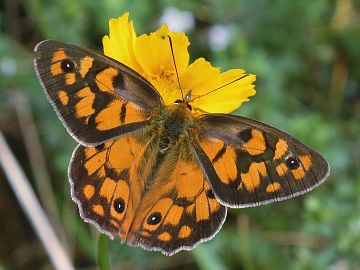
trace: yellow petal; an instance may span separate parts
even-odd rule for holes
[[[168,36],[172,37],[171,38],[176,66],[179,74],[185,70],[188,64],[189,56],[187,49],[189,43],[187,38],[184,33],[178,33],[170,32],[166,24],[148,36],[145,34],[137,38],[135,45],[135,53],[138,63],[142,66],[143,71],[142,75],[155,87],[162,97],[167,105],[173,104],[175,100],[181,99],[181,94],[176,74],[170,43]]]
[[[180,77],[180,81],[184,91],[185,96],[191,89],[192,94],[190,96],[195,97],[208,92],[214,89],[216,85],[220,84],[220,69],[211,66],[210,62],[207,61],[203,58],[199,58],[192,63]]]
[[[223,73],[220,76],[220,84],[215,85],[214,89],[221,86],[221,88],[209,94],[194,100],[191,105],[195,108],[197,108],[204,112],[219,113],[229,113],[240,107],[243,102],[249,100],[248,96],[253,96],[256,92],[252,83],[256,80],[256,76],[252,75],[249,75],[239,80],[233,81],[240,78],[244,75],[244,71],[240,69],[234,69]]]
[[[139,73],[143,72],[141,68],[136,59],[134,51],[134,47],[137,37],[133,25],[132,21],[128,22],[129,13],[127,12],[122,16],[117,19],[110,19],[109,24],[109,35],[104,36],[103,39],[104,54],[116,60],[133,69]]]
[[[180,73],[187,67],[189,59],[187,48],[189,44],[188,40],[184,33],[178,33],[170,32],[167,25],[164,25],[155,32],[150,34],[149,36],[145,34],[137,38],[135,46],[135,53],[138,61],[144,70],[145,73],[151,75],[157,75],[166,72],[170,73],[175,72],[174,64],[169,40],[167,36],[171,37],[176,65],[179,72]]]
[[[148,35],[143,35],[137,38],[133,26],[133,21],[128,21],[129,13],[125,13],[123,16],[109,21],[109,36],[104,36],[103,40],[104,50],[105,54],[123,63],[136,71],[148,80],[157,90],[164,100],[167,106],[182,98],[176,74],[173,56],[178,71],[180,83],[185,95],[192,91],[192,98],[202,96],[190,102],[195,115],[206,112],[211,113],[228,113],[236,109],[245,101],[249,100],[248,97],[255,94],[254,86],[255,76],[249,75],[239,80],[245,73],[242,69],[231,70],[220,74],[220,68],[212,67],[210,63],[201,58],[196,60],[189,66],[189,55],[187,49],[190,43],[184,33],[180,33],[170,32],[166,24],[164,25],[155,32]],[[170,39],[172,45],[173,51],[171,51]],[[210,92],[215,89],[216,91]]]
[[[189,62],[189,58],[188,47],[190,44],[189,40],[188,42],[188,38],[184,33],[170,32],[169,36],[170,36],[172,43],[173,48],[173,52],[177,69],[179,74],[181,74],[188,66]],[[173,62],[172,55],[171,56],[171,62]]]

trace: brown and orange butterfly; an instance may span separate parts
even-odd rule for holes
[[[49,40],[41,42],[34,49],[40,54],[35,60],[35,70],[44,90],[63,124],[79,144],[72,155],[68,172],[71,185],[72,198],[78,205],[81,217],[87,222],[94,224],[99,230],[111,237],[119,236],[123,242],[150,250],[158,250],[169,256],[180,250],[191,249],[201,242],[211,239],[219,230],[224,222],[228,207],[240,208],[260,205],[283,200],[308,192],[324,181],[329,174],[329,165],[322,156],[298,140],[279,130],[254,120],[227,114],[205,114],[195,117],[189,110],[188,97],[167,107],[155,88],[140,75],[128,67],[106,56],[91,50],[62,42]]]

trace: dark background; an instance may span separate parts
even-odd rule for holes
[[[263,0],[161,1],[143,0],[139,1],[43,0],[1,0],[0,5],[0,129],[15,154],[52,221],[53,227],[61,236],[77,269],[97,269],[96,254],[98,232],[80,219],[75,204],[71,201],[67,173],[68,162],[76,144],[64,129],[46,98],[35,75],[33,67],[33,49],[37,42],[46,39],[58,39],[102,51],[102,37],[108,33],[108,20],[129,11],[138,35],[155,31],[159,26],[160,19],[169,11],[168,7],[177,7],[177,12],[188,11],[195,24],[185,31],[191,41],[190,49],[191,61],[202,56],[224,70],[243,67],[247,72],[257,75],[256,88],[257,94],[234,113],[267,123],[287,132],[303,141],[323,154],[331,165],[331,175],[324,184],[306,195],[286,201],[249,209],[230,209],[227,219],[222,229],[214,239],[200,245],[191,252],[183,251],[171,257],[121,245],[119,240],[109,242],[109,256],[113,269],[324,269],[338,270],[360,269],[360,43],[360,2],[352,0],[281,0],[267,1]],[[52,269],[49,259],[24,214],[2,171],[0,171],[0,269]],[[214,31],[215,24],[226,32],[223,38],[224,44],[214,44],[209,37]],[[174,23],[177,17],[171,16]]]

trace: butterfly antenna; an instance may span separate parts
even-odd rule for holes
[[[189,101],[190,102],[198,98],[202,97],[218,90],[229,85],[246,77],[250,75],[248,74],[246,74],[242,76],[241,77],[234,80],[226,84],[221,86],[206,93],[198,96],[194,98]]]
[[[178,82],[178,84],[180,88],[182,96],[182,100],[185,101],[184,98],[184,96],[182,88],[180,82],[178,73],[176,64],[174,55],[172,41],[170,36],[168,35],[169,40],[170,44],[171,51],[174,65],[175,67],[176,74]]]

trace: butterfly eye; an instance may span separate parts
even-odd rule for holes
[[[161,213],[159,212],[155,212],[151,214],[147,220],[147,223],[150,225],[155,225],[159,223],[161,221],[162,217]]]
[[[173,103],[175,104],[179,104],[183,102],[182,100],[177,100]]]
[[[122,198],[118,198],[114,200],[113,205],[116,212],[121,213],[124,211],[125,207],[125,203],[123,199]]]
[[[66,59],[61,62],[61,68],[65,73],[69,73],[73,71],[75,67],[74,62],[68,59]]]
[[[191,105],[190,105],[187,103],[186,102],[187,108],[190,112],[192,109]]]
[[[300,165],[299,161],[294,157],[290,157],[286,160],[286,164],[289,169],[293,170],[297,169]]]

